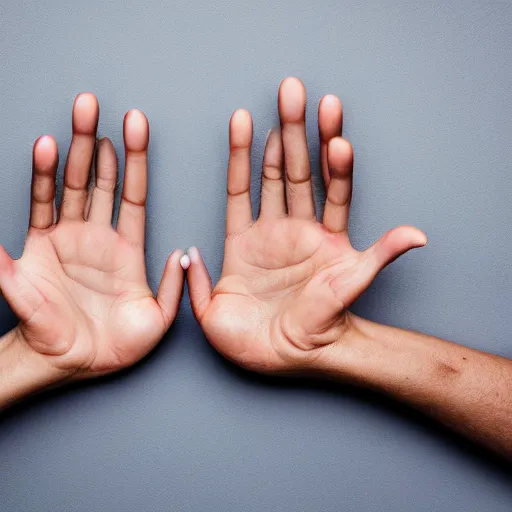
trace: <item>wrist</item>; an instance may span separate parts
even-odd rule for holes
[[[319,359],[320,371],[328,378],[339,380],[352,384],[381,391],[394,387],[409,380],[411,375],[417,375],[427,370],[424,366],[427,360],[422,357],[417,357],[418,350],[422,352],[425,347],[418,346],[418,340],[410,338],[408,331],[376,323],[357,316],[349,312],[347,316],[346,327],[339,339],[332,344]]]
[[[323,376],[329,379],[346,382],[354,385],[369,386],[376,370],[378,371],[378,361],[382,359],[385,350],[377,332],[379,325],[347,312],[343,326],[336,340],[320,349],[321,353],[315,362],[315,370]]]
[[[349,313],[346,331],[321,358],[321,372],[328,378],[345,381],[351,384],[368,388],[394,396],[406,394],[422,395],[427,392],[432,396],[445,386],[453,387],[457,385],[470,349],[430,336],[377,323],[361,318]]]
[[[33,350],[24,338],[18,326],[0,338],[0,409],[1,409],[28,395],[56,384],[66,379],[68,374],[56,368],[49,362],[47,357]]]

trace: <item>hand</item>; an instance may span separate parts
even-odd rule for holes
[[[54,218],[55,182],[58,159],[57,144],[51,136],[45,136],[36,140],[33,151],[33,173],[30,224],[23,255],[19,260],[13,261],[0,245],[0,290],[20,320],[14,338],[30,356],[38,355],[63,377],[77,378],[108,373],[132,364],[149,352],[163,336],[175,318],[183,286],[183,272],[179,264],[181,253],[177,250],[169,257],[156,299],[147,283],[144,257],[145,209],[147,190],[147,155],[149,128],[146,117],[138,110],[129,111],[124,118],[124,139],[126,154],[125,174],[117,230],[111,226],[117,175],[117,161],[114,147],[108,139],[96,140],[99,107],[97,100],[91,93],[77,95],[72,114],[73,136],[65,168],[63,197],[57,222]],[[89,174],[96,146],[97,151],[95,185],[88,191]]]
[[[327,193],[322,223],[316,221],[305,127],[306,92],[302,83],[296,78],[287,78],[280,85],[278,98],[281,130],[270,131],[264,154],[260,212],[257,220],[253,222],[250,195],[250,154],[252,138],[252,122],[249,112],[237,110],[230,120],[230,148],[225,255],[221,278],[213,290],[209,275],[196,248],[189,249],[190,266],[188,273],[189,291],[193,310],[207,337],[214,347],[226,357],[247,368],[265,372],[293,372],[314,370],[317,358],[334,344],[350,345],[353,319],[347,309],[368,286],[382,268],[410,249],[426,245],[426,235],[415,227],[402,226],[388,232],[367,250],[360,252],[352,247],[348,234],[348,219],[352,186],[353,152],[350,143],[341,137],[342,119],[342,103],[334,96],[325,96],[319,104],[319,129],[321,141],[321,162]]]

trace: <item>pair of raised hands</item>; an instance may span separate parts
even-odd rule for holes
[[[351,344],[353,327],[347,308],[359,296],[383,267],[408,250],[426,244],[426,235],[411,226],[392,229],[366,251],[360,252],[352,247],[347,233],[352,183],[353,152],[350,143],[342,138],[342,103],[333,95],[326,96],[320,101],[318,124],[321,142],[321,164],[327,195],[322,223],[316,219],[305,127],[306,90],[298,78],[287,78],[279,88],[279,113],[282,127],[269,132],[264,155],[259,219],[253,220],[250,196],[252,121],[248,111],[236,110],[230,121],[230,149],[227,185],[227,218],[224,262],[220,281],[213,287],[207,270],[196,247],[184,254],[177,249],[168,258],[156,298],[147,283],[144,251],[149,125],[143,112],[131,109],[124,118],[125,171],[117,227],[111,226],[117,177],[116,150],[108,139],[95,139],[99,113],[98,100],[90,93],[79,94],[74,103],[72,117],[73,134],[65,168],[62,202],[55,213],[55,182],[58,163],[57,142],[50,136],[43,136],[34,143],[30,225],[23,255],[19,260],[12,260],[0,246],[0,287],[3,295],[20,320],[14,336],[23,358],[35,365],[39,361],[49,373],[49,382],[106,374],[135,363],[151,350],[168,330],[176,315],[182,293],[185,267],[193,310],[209,341],[226,357],[243,366],[263,372],[315,370],[331,344]]]
[[[267,139],[262,168],[261,204],[258,220],[253,220],[250,195],[252,124],[249,112],[238,110],[231,117],[225,255],[221,278],[214,288],[198,250],[174,251],[168,259],[156,298],[146,280],[144,248],[149,124],[143,113],[134,109],[126,114],[124,122],[126,161],[117,227],[112,227],[118,161],[112,144],[108,139],[95,140],[100,106],[92,94],[79,94],[73,108],[73,136],[65,168],[62,202],[57,214],[55,207],[55,183],[58,158],[56,140],[46,135],[34,144],[30,225],[23,256],[14,262],[0,246],[0,290],[20,320],[19,325],[0,339],[0,408],[34,391],[57,383],[110,373],[137,362],[158,343],[177,315],[186,269],[190,298],[195,314],[210,342],[220,353],[241,366],[261,372],[310,373],[365,386],[414,406],[459,432],[512,459],[512,361],[426,335],[376,324],[350,314],[347,309],[383,267],[405,252],[426,243],[426,235],[414,227],[395,227],[362,253],[352,247],[347,233],[352,185],[353,151],[342,135],[342,105],[335,96],[323,97],[318,112],[322,171],[327,193],[322,222],[316,220],[305,126],[306,91],[299,79],[287,78],[279,88],[280,130],[272,129]],[[91,167],[96,170],[89,188]]]

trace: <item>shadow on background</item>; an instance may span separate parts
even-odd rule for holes
[[[418,412],[384,396],[364,389],[342,384],[317,380],[310,378],[278,377],[256,374],[240,368],[222,357],[204,340],[208,356],[212,364],[227,372],[230,378],[241,381],[248,386],[271,388],[279,392],[302,390],[327,395],[332,398],[357,400],[378,411],[380,415],[391,416],[397,421],[410,424],[412,428],[426,436],[436,437],[449,450],[454,450],[455,455],[466,459],[467,464],[476,465],[487,473],[507,484],[512,486],[512,473],[510,463],[496,455],[461,437],[429,418]],[[135,366],[105,377],[70,384],[65,387],[48,390],[30,397],[19,403],[15,404],[1,414],[0,425],[15,421],[19,415],[30,414],[31,410],[48,406],[53,399],[65,397],[78,389],[84,391],[93,386],[107,385],[115,380],[119,381],[128,380],[143,365],[150,364],[154,358],[165,357],[166,350],[171,350],[173,335],[173,331],[178,327],[174,324],[163,341],[147,356]],[[1,308],[0,321],[10,320],[13,326],[16,318]],[[364,304],[359,304],[358,313],[364,312]],[[192,314],[188,309],[187,316]]]
[[[459,436],[433,420],[414,410],[384,396],[361,388],[357,388],[349,385],[306,378],[277,377],[257,374],[242,369],[220,356],[204,339],[208,356],[214,365],[219,366],[235,380],[243,381],[247,386],[260,386],[281,391],[289,389],[309,391],[334,397],[347,398],[360,401],[384,415],[391,416],[399,422],[408,423],[416,430],[427,436],[435,436],[449,450],[453,450],[466,459],[467,463],[477,465],[488,473],[512,486],[512,475],[511,464],[498,456]],[[180,321],[173,324],[162,342],[135,366],[104,377],[68,384],[64,387],[51,389],[31,396],[1,413],[0,425],[15,421],[19,415],[28,414],[35,408],[44,407],[56,397],[65,397],[78,389],[85,390],[91,387],[129,379],[139,368],[164,355],[173,346],[173,333],[179,328],[179,324],[194,324],[197,331],[197,336],[201,336],[200,328],[196,323],[186,299],[182,299]],[[375,306],[389,298],[389,289],[393,288],[392,284],[396,267],[392,267],[379,275],[369,289],[350,309],[360,316],[377,321],[374,317]],[[317,177],[314,181],[316,203],[319,208],[319,219],[325,196],[325,190],[320,175],[316,151],[312,159],[312,174]],[[253,156],[253,177],[252,190],[253,208],[256,214],[259,208],[261,177],[255,162],[261,161],[261,155]],[[0,301],[0,325],[10,328],[16,326],[17,320],[5,301]],[[206,261],[215,280],[220,274],[222,263],[222,250],[213,261]],[[221,215],[219,222],[224,226],[224,219]],[[183,296],[188,297],[186,285]]]
[[[409,423],[416,430],[427,436],[437,437],[449,449],[453,449],[460,455],[468,459],[467,462],[478,465],[510,485],[512,485],[512,466],[510,462],[458,435],[421,413],[387,397],[374,392],[348,385],[305,378],[287,378],[262,375],[253,373],[240,368],[219,355],[212,348],[218,363],[235,378],[242,380],[247,384],[281,389],[312,390],[317,393],[326,394],[360,401],[373,408],[378,410],[380,414],[391,416],[401,422]]]

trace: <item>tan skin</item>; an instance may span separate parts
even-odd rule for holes
[[[352,169],[353,153],[350,143],[340,137],[342,120],[342,104],[334,95],[323,98],[319,107],[319,127],[322,143],[321,158],[328,191],[322,223],[317,221],[314,207],[308,149],[305,132],[306,90],[297,78],[288,78],[282,82],[279,92],[279,111],[282,130],[273,130],[267,140],[262,173],[261,209],[257,221],[252,220],[250,196],[250,151],[252,139],[252,121],[248,112],[241,110],[235,112],[230,121],[230,157],[228,171],[227,233],[225,245],[225,256],[221,278],[213,290],[204,265],[191,254],[192,265],[188,272],[191,299],[196,314],[208,338],[218,350],[230,359],[246,367],[262,371],[291,371],[310,370],[312,360],[319,356],[314,348],[327,346],[342,337],[351,320],[347,309],[368,286],[380,270],[397,257],[410,249],[426,245],[426,235],[414,227],[404,226],[393,229],[366,251],[359,252],[352,247],[348,235],[348,216],[352,186]]]
[[[36,141],[33,151],[33,174],[30,224],[23,254],[19,260],[12,260],[0,245],[0,286],[3,295],[20,320],[19,325],[7,336],[9,343],[2,344],[4,350],[10,349],[27,363],[47,367],[46,378],[49,382],[81,378],[109,373],[132,364],[148,353],[162,337],[176,316],[183,285],[183,271],[179,263],[181,251],[174,251],[167,262],[156,298],[147,284],[144,250],[145,224],[145,207],[147,192],[147,154],[150,128],[144,114],[137,110],[128,111],[124,121],[124,137],[126,156],[125,174],[117,229],[112,228],[112,217],[117,176],[117,161],[114,147],[108,139],[102,139],[97,145],[95,186],[88,190],[89,176],[95,150],[99,108],[97,100],[92,94],[86,93],[76,97],[72,113],[73,135],[65,168],[63,198],[58,215],[54,220],[55,181],[58,157],[56,141],[46,135]],[[11,398],[17,398],[17,393],[13,392]]]
[[[326,96],[320,101],[318,118],[321,146],[321,166],[327,191],[322,223],[315,218],[305,126],[306,91],[297,78],[287,78],[281,84],[278,98],[281,130],[273,130],[267,140],[262,171],[261,209],[257,220],[252,219],[250,195],[250,152],[252,137],[252,123],[248,112],[239,109],[231,117],[225,257],[220,281],[214,288],[198,249],[189,250],[190,265],[187,276],[192,307],[209,341],[223,356],[248,369],[269,373],[305,373],[367,387],[402,401],[435,418],[449,427],[512,460],[512,361],[430,336],[373,323],[353,315],[347,309],[368,286],[382,268],[410,249],[426,245],[426,235],[415,227],[405,226],[392,229],[367,250],[360,252],[352,247],[348,234],[348,219],[352,187],[353,152],[349,143],[341,137],[342,104],[335,96]]]
[[[350,203],[353,154],[350,144],[340,137],[342,125],[342,104],[333,96],[324,96],[318,109],[322,169],[328,193],[321,224],[315,219],[305,128],[305,89],[299,80],[291,77],[282,82],[278,96],[282,130],[269,134],[264,157],[260,216],[253,222],[249,191],[252,124],[247,111],[236,111],[231,120],[226,251],[221,279],[214,289],[197,248],[189,250],[188,286],[193,309],[212,345],[234,362],[256,371],[287,373],[307,372],[368,387],[407,403],[496,452],[512,459],[512,361],[429,336],[381,325],[359,318],[346,310],[383,267],[408,250],[426,244],[426,236],[416,228],[405,226],[392,229],[363,253],[352,248],[347,232]],[[112,145],[106,138],[99,143],[95,188],[88,192],[87,183],[94,150],[98,110],[97,100],[90,93],[78,97],[73,108],[73,137],[65,171],[63,200],[56,223],[53,210],[58,147],[52,137],[43,137],[35,143],[30,226],[23,258],[14,262],[0,247],[0,290],[20,319],[20,324],[0,340],[0,408],[29,393],[55,383],[109,373],[138,361],[157,343],[175,317],[183,285],[182,252],[176,250],[168,260],[156,299],[146,281],[144,261],[144,230],[149,130],[144,114],[131,110],[124,119],[126,166],[119,220],[116,230],[111,225],[117,161]]]

